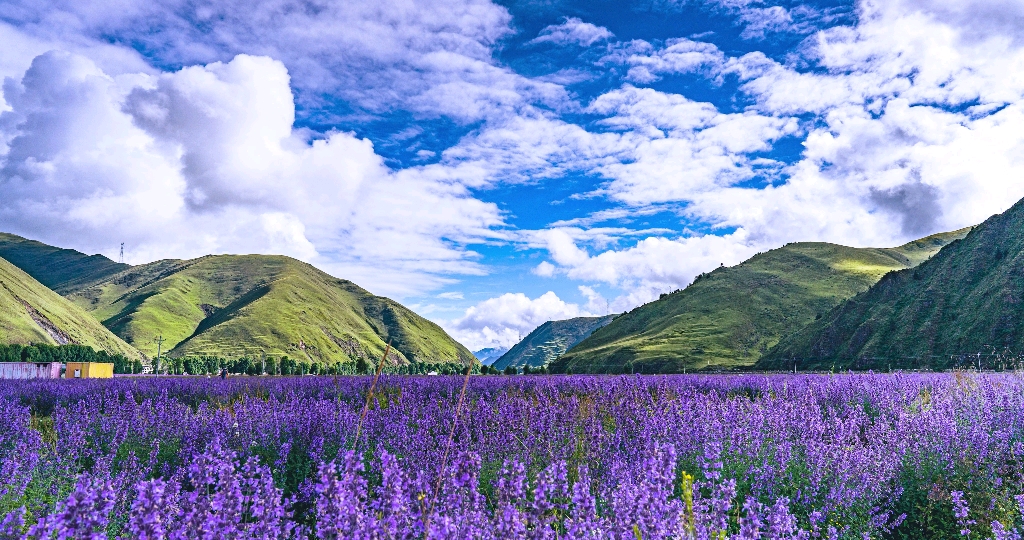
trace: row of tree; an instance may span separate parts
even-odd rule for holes
[[[521,373],[525,375],[536,374],[548,374],[550,373],[547,367],[532,368],[528,365],[524,365],[521,371],[515,367],[509,366],[502,370],[488,366],[482,366],[480,370],[482,374],[493,374],[516,375]]]
[[[160,374],[190,375],[216,375],[225,370],[230,374],[261,375],[296,375],[341,373],[343,365],[312,362],[297,361],[285,356],[280,358],[271,356],[261,357],[244,356],[237,358],[223,358],[215,356],[190,356],[173,358],[163,357],[158,360]]]
[[[334,363],[302,361],[292,359],[287,356],[243,357],[230,359],[213,356],[190,356],[175,358],[163,357],[153,363],[161,374],[192,375],[216,375],[226,369],[229,374],[262,375],[353,375],[374,373],[377,367],[361,357],[352,362],[338,362]],[[138,374],[143,372],[144,367],[140,359],[131,359],[119,354],[111,354],[104,350],[97,351],[88,346],[35,344],[29,345],[0,345],[0,362],[94,362],[113,363],[115,374]],[[400,366],[388,365],[381,370],[387,374],[410,375],[424,375],[428,374],[453,375],[464,373],[464,367],[451,363],[416,362]],[[497,374],[513,375],[521,373],[517,368],[509,367],[502,371],[489,366],[476,365],[471,369],[474,374],[492,375]],[[547,368],[531,368],[525,365],[521,374],[547,374]]]
[[[69,362],[87,362],[114,363],[114,373],[125,374],[142,373],[144,367],[141,360],[128,358],[120,354],[111,354],[104,350],[95,351],[92,347],[72,344],[62,345],[36,344],[25,345],[11,344],[5,345],[0,343],[0,362],[31,362],[42,363],[59,362],[65,364]]]
[[[224,370],[231,374],[242,375],[352,375],[373,373],[377,367],[362,358],[357,358],[355,362],[328,362],[294,360],[287,356],[280,357],[270,356],[245,356],[237,358],[224,358],[213,356],[190,356],[175,358],[161,357],[159,370],[162,374],[193,375],[215,375]],[[463,370],[458,365],[420,362],[401,366],[386,365],[382,372],[390,374],[457,374]]]
[[[191,356],[176,358],[160,358],[160,372],[165,374],[190,375],[215,375],[224,370],[231,374],[260,375],[360,375],[373,374],[377,366],[363,358],[356,358],[354,362],[341,362],[329,363],[313,361],[298,361],[285,356],[281,357],[267,356],[254,357],[224,358],[213,356]],[[464,373],[465,367],[453,363],[415,362],[399,366],[389,365],[383,366],[382,373],[394,375],[455,375]],[[495,374],[515,375],[521,372],[512,366],[502,371],[488,366],[474,365],[471,373],[484,375]],[[548,374],[547,368],[531,368],[525,365],[522,374]]]

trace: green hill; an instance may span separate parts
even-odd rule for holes
[[[783,336],[792,333],[827,313],[839,303],[864,291],[889,271],[917,266],[951,241],[963,237],[969,229],[922,238],[897,248],[853,248],[827,243],[794,243],[756,256],[734,267],[722,267],[700,276],[689,286],[622,315],[581,342],[551,364],[552,371],[579,373],[625,372],[678,372],[684,369],[727,369],[751,366]]]
[[[141,358],[141,354],[109,331],[79,307],[52,291],[6,260],[0,258],[0,344],[17,344],[44,343],[53,345],[70,343],[90,346],[95,349],[120,354],[134,359]]]
[[[494,362],[493,367],[500,370],[510,367],[521,368],[527,365],[531,367],[543,367],[563,354],[570,348],[593,333],[597,329],[610,323],[615,316],[609,315],[602,317],[581,317],[565,320],[546,322],[534,330],[516,345]]]
[[[1019,354],[1024,351],[1024,207],[1023,200],[1003,214],[991,218],[971,231],[963,240],[951,244],[930,260],[914,269],[891,273],[870,289],[837,307],[820,320],[780,342],[757,366],[766,369],[792,369],[794,357],[800,368],[927,368],[940,369],[972,364],[978,359],[968,360],[962,356],[981,354],[988,365],[998,364],[999,360],[986,355],[1005,353]]]
[[[129,265],[117,263],[101,255],[90,256],[74,250],[59,248],[10,234],[0,233],[0,256],[19,268],[50,289],[64,295],[100,282],[119,272],[128,269]]]
[[[89,311],[115,333],[147,354],[156,355],[158,336],[164,338],[163,349],[172,356],[209,355],[228,357],[271,355],[329,363],[354,361],[361,356],[373,362],[382,355],[387,341],[392,340],[391,364],[411,362],[456,363],[476,362],[472,354],[437,326],[390,299],[373,295],[349,281],[337,279],[305,263],[284,256],[222,255],[184,261],[166,260],[130,268],[98,284],[72,294],[69,298]]]

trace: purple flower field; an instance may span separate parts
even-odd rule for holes
[[[1021,538],[1024,501],[1024,379],[1016,374],[954,374],[916,375],[471,377],[461,413],[455,417],[463,378],[383,376],[360,427],[371,379],[362,377],[117,379],[109,381],[2,381],[0,393],[0,538],[130,538],[549,539]]]

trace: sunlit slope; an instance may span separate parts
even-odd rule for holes
[[[114,335],[82,309],[44,286],[26,273],[4,259],[0,259],[0,344],[27,344],[31,343],[64,344],[70,343],[90,346],[96,349],[125,355],[130,358],[141,358],[140,353]]]
[[[969,234],[917,268],[890,274],[869,290],[840,305],[820,320],[780,342],[759,365],[766,368],[791,367],[795,357],[799,366],[826,368],[929,368],[940,369],[973,364],[974,360],[963,360],[962,355],[1024,352],[1024,204],[1023,200],[1003,214],[992,217]]]
[[[255,255],[222,255],[183,261],[170,260],[134,267],[105,282],[72,295],[72,300],[89,310],[114,332],[147,353],[156,354],[158,336],[164,339],[163,350],[174,356],[210,354],[226,357],[272,355],[332,363],[352,361],[361,356],[369,359],[380,358],[389,339],[392,343],[391,362],[475,362],[470,351],[450,338],[441,328],[390,299],[375,296],[351,282],[328,275],[307,264],[288,257]]]
[[[614,316],[610,315],[603,317],[580,317],[566,320],[548,321],[534,330],[498,359],[491,367],[502,370],[508,367],[522,368],[524,366],[541,367],[546,365],[563,354],[571,347],[587,337],[597,329],[611,322]]]
[[[128,269],[129,265],[117,263],[101,255],[90,256],[74,250],[59,248],[10,234],[0,233],[0,256],[30,275],[45,286],[61,294],[66,294],[100,282],[119,272]]]
[[[896,248],[854,248],[825,243],[795,243],[758,255],[734,267],[723,267],[700,277],[689,286],[622,315],[575,346],[551,365],[553,371],[580,373],[607,372],[677,372],[685,369],[718,369],[751,366],[783,336],[799,329],[823,315],[842,301],[864,291],[889,271],[917,266],[950,242],[965,235],[968,229],[928,237]]]

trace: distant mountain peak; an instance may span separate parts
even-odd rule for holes
[[[600,317],[580,317],[571,319],[545,322],[529,334],[493,363],[493,367],[502,370],[508,367],[521,368],[528,365],[532,368],[545,366],[556,359],[572,347],[590,335],[597,329],[611,322],[616,315],[608,315]]]
[[[487,365],[491,365],[505,353],[510,349],[507,347],[502,347],[492,347],[481,349],[473,353],[476,358],[481,361],[482,364]]]

